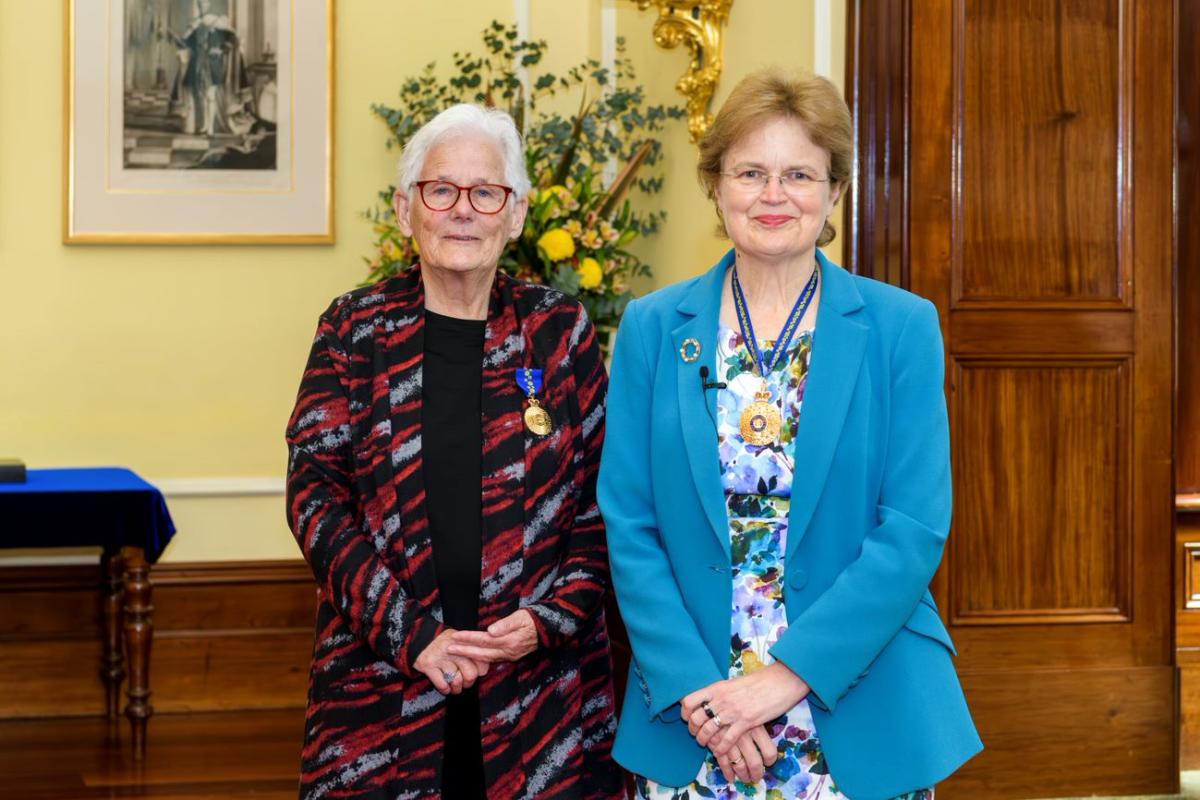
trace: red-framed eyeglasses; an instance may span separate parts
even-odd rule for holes
[[[503,209],[513,191],[512,187],[496,184],[479,184],[471,186],[461,186],[444,180],[423,180],[413,184],[418,188],[422,201],[427,208],[433,211],[445,211],[455,207],[463,190],[467,193],[469,203],[476,212],[487,215],[497,214]]]

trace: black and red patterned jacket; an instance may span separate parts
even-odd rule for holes
[[[290,523],[319,584],[319,604],[303,756],[301,798],[429,798],[440,793],[444,731],[444,697],[411,664],[443,627],[424,501],[421,416],[424,310],[420,272],[417,268],[382,283],[343,295],[322,315],[287,433],[290,452],[287,502]],[[479,682],[485,774],[491,798],[622,798],[619,772],[609,756],[615,727],[611,661],[602,605],[608,582],[606,543],[594,492],[602,441],[606,377],[594,331],[579,303],[557,291],[516,281],[500,273],[492,289],[482,366],[483,504],[480,628],[524,607],[533,612],[541,641],[537,650],[517,663],[495,665]],[[516,370],[529,366],[545,371],[540,399],[555,421],[553,433],[540,438],[526,431],[522,416],[526,401],[515,380]]]

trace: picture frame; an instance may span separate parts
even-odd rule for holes
[[[63,241],[67,244],[327,244],[334,243],[334,0],[65,0]]]

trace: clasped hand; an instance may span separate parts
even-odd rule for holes
[[[681,702],[681,715],[698,744],[711,750],[725,775],[747,783],[754,783],[762,779],[766,768],[774,764],[778,757],[777,747],[764,725],[786,713],[810,692],[806,682],[781,663],[776,662],[750,674],[716,682],[687,695]]]
[[[418,656],[412,666],[429,678],[437,690],[443,694],[457,694],[473,685],[480,677],[487,674],[491,664],[502,662],[515,662],[536,649],[538,642],[537,630],[530,611],[521,609],[489,625],[486,631],[465,631],[446,628]]]

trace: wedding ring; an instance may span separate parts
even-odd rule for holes
[[[712,708],[708,700],[703,700],[701,706],[704,711],[709,719],[713,719],[717,718],[717,714]]]
[[[443,671],[442,674],[445,681],[448,684],[452,683],[458,674],[458,670],[456,668],[453,672],[449,672]]]
[[[730,764],[735,766],[741,763],[742,763],[743,759],[739,756],[740,757],[730,760]]]
[[[724,724],[718,714],[714,712],[711,716],[712,721],[715,722],[718,728],[723,728]]]

